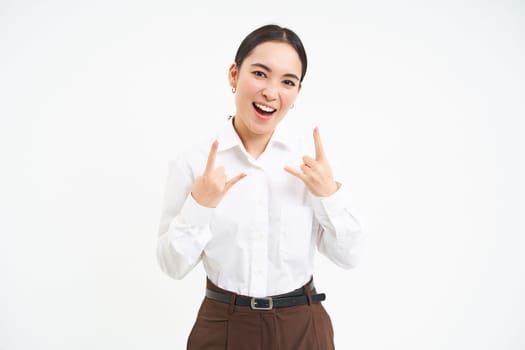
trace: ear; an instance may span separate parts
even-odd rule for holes
[[[228,73],[228,78],[230,85],[232,88],[236,88],[238,75],[238,69],[236,63],[233,63],[230,67]]]

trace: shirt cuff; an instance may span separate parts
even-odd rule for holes
[[[321,224],[330,222],[330,217],[337,215],[345,210],[346,204],[349,194],[345,186],[341,184],[336,192],[329,196],[322,197],[311,194],[311,199],[312,207],[318,219]]]
[[[183,221],[191,226],[203,226],[208,225],[211,221],[215,212],[215,208],[211,208],[203,206],[196,202],[190,192],[181,210],[180,215]]]

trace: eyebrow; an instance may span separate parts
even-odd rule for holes
[[[259,67],[264,69],[268,71],[268,72],[272,72],[272,70],[267,66],[261,63],[255,63],[250,65],[253,67]],[[299,77],[296,75],[292,73],[287,73],[282,76],[287,77],[288,77],[296,79],[298,81],[300,81]]]

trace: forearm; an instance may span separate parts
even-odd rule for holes
[[[214,209],[202,207],[189,195],[180,213],[173,218],[165,232],[161,232],[158,238],[157,249],[157,256],[159,264],[162,270],[170,276],[177,279],[183,278],[200,260],[204,248],[211,238],[211,233],[209,225]]]
[[[349,195],[344,188],[340,188],[333,196],[323,198],[313,197],[312,202],[316,218],[319,223],[320,227],[318,239],[318,250],[339,266],[346,268],[351,268],[356,266],[358,262],[363,243],[363,232],[354,212],[351,208],[348,200]]]

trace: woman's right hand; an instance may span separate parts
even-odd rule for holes
[[[246,176],[246,173],[241,173],[227,181],[223,165],[215,169],[215,163],[218,147],[218,141],[215,139],[211,147],[204,173],[200,176],[197,177],[193,185],[191,194],[197,203],[203,206],[213,208],[218,205],[226,193],[233,185]]]

